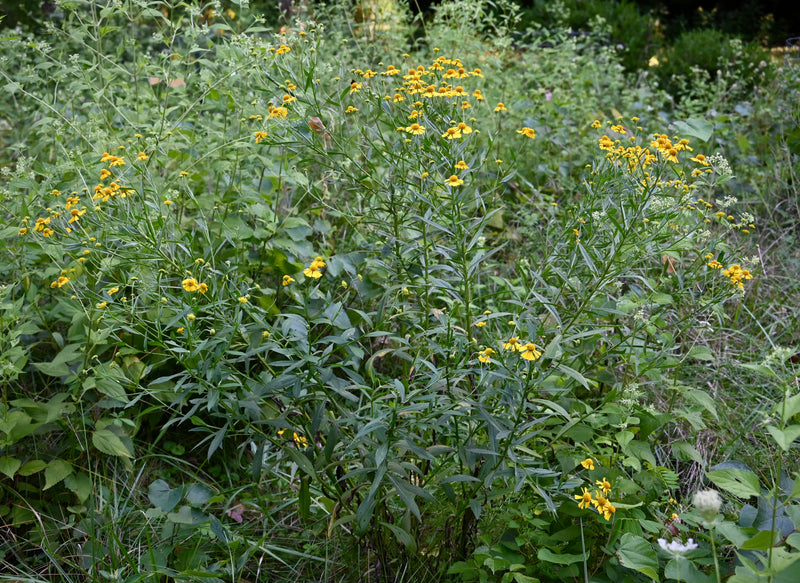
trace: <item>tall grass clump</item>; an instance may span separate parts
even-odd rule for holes
[[[794,487],[786,485],[796,411],[791,350],[774,347],[741,373],[770,380],[769,432],[782,451],[771,490],[743,463],[711,467],[701,438],[721,424],[722,392],[700,381],[721,360],[719,333],[755,310],[753,291],[763,285],[765,265],[752,242],[761,224],[751,205],[730,193],[736,180],[715,123],[698,114],[669,126],[668,99],[646,76],[628,80],[612,47],[589,52],[586,42],[554,31],[548,48],[538,38],[513,46],[516,6],[468,1],[444,4],[416,42],[411,40],[397,6],[350,23],[336,4],[275,33],[245,8],[138,2],[61,3],[60,21],[41,38],[14,31],[0,45],[7,112],[1,184],[4,286],[0,290],[0,472],[4,473],[0,561],[9,576],[28,580],[389,581],[465,580],[512,581],[680,579],[699,582],[752,563],[752,574],[773,573],[794,556],[792,533]],[[759,496],[766,507],[739,505],[743,516],[771,511],[769,523],[689,510],[687,502],[704,477],[739,500]],[[741,550],[738,564],[719,550]]]

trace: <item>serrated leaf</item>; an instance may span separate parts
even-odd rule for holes
[[[714,357],[710,350],[707,346],[699,345],[693,345],[689,350],[685,358],[691,358],[708,361],[713,361]]]
[[[148,492],[148,498],[152,504],[163,512],[169,512],[173,510],[183,496],[183,487],[171,489],[166,481],[159,479],[151,483]]]
[[[46,490],[63,480],[73,472],[73,467],[68,461],[60,459],[55,459],[48,463],[47,467],[45,470],[45,484],[42,490]]]
[[[9,479],[13,479],[14,475],[21,466],[21,462],[19,459],[13,458],[9,456],[2,456],[0,459],[0,472],[6,475]]]
[[[675,125],[680,135],[685,136],[695,137],[706,143],[710,138],[713,132],[713,124],[705,119],[691,118],[684,122],[680,121],[675,122]]]
[[[800,425],[792,425],[782,430],[773,425],[768,425],[766,428],[767,430],[784,452],[788,452],[791,447],[793,442],[800,436]]]
[[[93,445],[101,452],[120,457],[129,458],[134,458],[133,454],[120,437],[110,429],[106,428],[93,432],[92,439]]]
[[[748,498],[760,495],[760,486],[758,478],[754,473],[748,470],[730,468],[707,472],[706,476],[716,485],[720,488],[740,498]]]
[[[37,473],[43,470],[47,467],[47,463],[41,460],[31,460],[18,469],[18,474],[22,476],[29,476],[33,474]]]
[[[657,582],[660,581],[658,574],[658,561],[657,556],[651,545],[644,538],[626,532],[622,537],[620,546],[617,552],[617,556],[621,564],[627,568],[636,570]]]
[[[537,553],[537,557],[541,560],[547,562],[565,565],[573,564],[584,560],[584,554],[563,554],[555,553],[545,547],[541,547]]]

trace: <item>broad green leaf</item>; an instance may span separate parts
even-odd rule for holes
[[[47,467],[45,470],[45,484],[43,490],[46,490],[63,480],[73,472],[73,467],[68,461],[60,459],[55,459],[48,463]]]
[[[773,425],[768,425],[766,428],[784,452],[788,452],[791,447],[793,442],[800,436],[800,425],[793,425],[786,427],[786,429],[782,431],[777,427]]]
[[[186,500],[189,505],[194,506],[200,506],[207,503],[214,494],[210,488],[202,484],[196,483],[188,487],[186,494]]]
[[[540,560],[552,563],[567,565],[584,561],[584,554],[563,554],[555,553],[544,547],[543,547],[538,550],[537,556]]]
[[[410,552],[416,552],[417,545],[413,536],[408,532],[399,526],[385,522],[380,522],[380,524],[392,531],[398,541]]]
[[[776,406],[776,412],[782,415],[784,423],[787,423],[792,417],[800,412],[800,393],[785,399],[785,403],[779,402]]]
[[[743,550],[758,550],[765,551],[774,545],[777,533],[769,530],[763,530],[758,533],[741,544],[739,548]]]
[[[203,522],[208,519],[203,513],[188,506],[182,506],[177,513],[167,513],[167,520],[176,524],[185,524],[189,525],[198,524]]]
[[[689,583],[709,583],[713,580],[711,575],[702,573],[694,564],[690,559],[680,556],[673,559],[667,563],[664,573],[666,578]]]
[[[730,468],[707,472],[707,477],[716,485],[720,488],[732,494],[741,498],[748,498],[760,495],[760,486],[758,478],[754,473],[748,470]]]
[[[9,479],[13,479],[14,475],[21,466],[21,462],[19,459],[13,458],[9,456],[0,457],[0,472],[6,475]]]
[[[619,559],[621,564],[627,568],[636,570],[659,583],[658,569],[659,567],[657,556],[651,545],[644,538],[626,532],[622,537],[620,546],[616,554]]]
[[[134,458],[133,453],[118,435],[108,428],[94,431],[92,438],[92,443],[101,452],[120,457],[129,458]]]
[[[86,501],[93,490],[91,479],[86,473],[81,472],[71,474],[65,478],[64,483],[66,488],[73,492],[82,504]]]
[[[31,460],[23,465],[18,471],[18,474],[22,476],[28,476],[39,472],[43,470],[47,467],[47,463],[41,460]]]
[[[714,399],[704,391],[692,388],[685,388],[682,393],[704,408],[717,420],[718,416]]]
[[[675,125],[680,135],[683,136],[695,137],[704,142],[707,142],[710,138],[713,132],[713,124],[705,119],[691,118],[684,122],[680,121],[675,122]]]
[[[714,357],[710,350],[707,346],[701,345],[695,345],[691,347],[686,356],[686,358],[691,358],[708,361],[713,361]]]
[[[183,487],[178,487],[172,490],[164,480],[159,479],[151,483],[148,492],[148,498],[153,505],[164,512],[171,512],[183,497]]]

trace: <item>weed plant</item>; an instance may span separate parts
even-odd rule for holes
[[[797,490],[786,468],[793,465],[798,402],[794,358],[797,283],[777,275],[777,263],[757,244],[793,235],[796,191],[797,72],[765,65],[774,81],[745,103],[745,90],[723,91],[682,111],[649,74],[627,77],[615,47],[603,44],[608,24],[596,19],[596,36],[576,38],[560,30],[528,38],[515,34],[517,7],[466,0],[444,4],[412,45],[401,8],[379,2],[352,22],[336,4],[276,32],[244,8],[131,2],[60,3],[59,23],[41,37],[14,32],[1,41],[3,92],[9,107],[2,126],[3,286],[0,290],[0,467],[2,487],[0,562],[9,578],[36,581],[389,581],[412,580],[546,581],[781,580],[797,556]],[[771,439],[728,440],[741,432],[728,418],[749,428],[764,427]],[[730,496],[724,508],[718,494],[691,495],[708,481]],[[797,254],[772,242],[787,263]],[[758,185],[768,175],[781,195]],[[731,417],[734,402],[750,407]]]

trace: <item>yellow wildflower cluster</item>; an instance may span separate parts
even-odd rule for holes
[[[101,162],[106,163],[111,167],[116,167],[114,166],[120,167],[125,164],[125,160],[121,157],[115,156],[105,152],[101,158]]]
[[[530,342],[521,342],[518,337],[512,337],[507,342],[503,343],[503,347],[505,350],[516,351],[520,352],[523,359],[531,361],[534,361],[541,357],[541,351],[539,351],[534,343]]]
[[[209,290],[207,283],[201,283],[194,277],[183,279],[182,283],[182,287],[188,292],[194,292],[198,291],[204,294]]]
[[[321,268],[327,266],[322,257],[317,256],[311,263],[303,272],[305,276],[310,278],[317,279],[321,278],[322,276]],[[284,276],[284,285],[288,285],[286,278]]]
[[[733,264],[729,268],[722,270],[722,275],[728,277],[732,285],[742,290],[744,289],[743,281],[754,278],[748,270],[744,269],[738,264]]]
[[[587,488],[583,486],[581,494],[573,496],[578,502],[579,508],[584,509],[588,509],[593,506],[596,511],[607,521],[615,514],[616,510],[615,506],[610,502],[609,497],[612,488],[610,483],[605,477],[600,480],[596,480],[595,485],[599,488],[593,493]],[[580,464],[589,469],[594,469],[594,462],[590,458]]]

